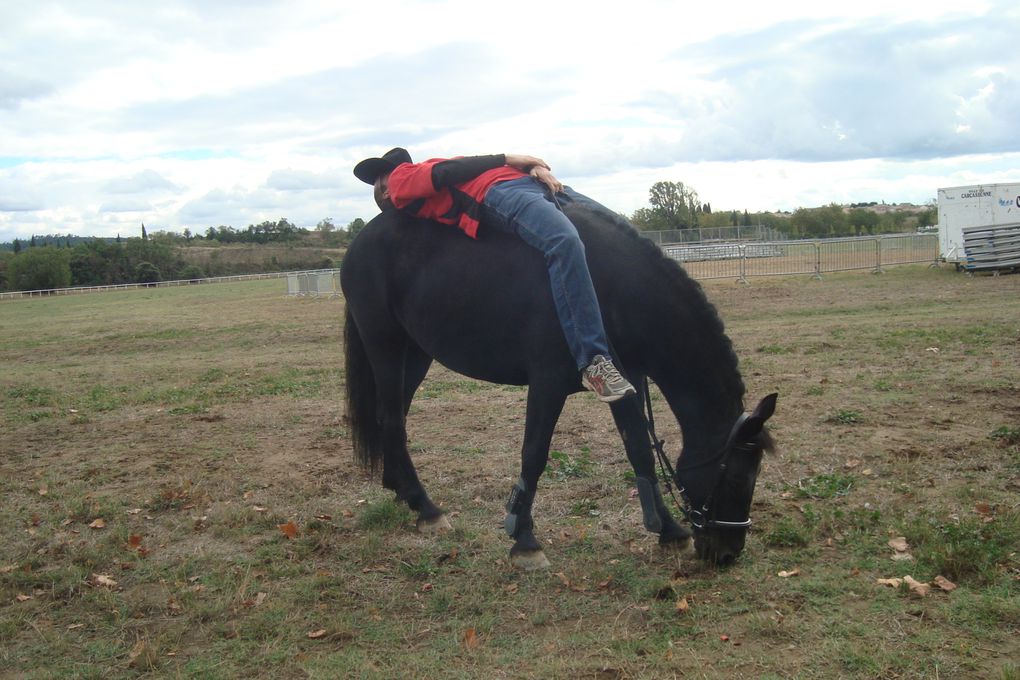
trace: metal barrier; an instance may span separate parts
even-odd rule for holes
[[[338,268],[329,270],[320,270],[308,272],[295,272],[287,274],[287,295],[295,297],[324,297],[335,298],[341,295],[339,272]]]
[[[809,275],[820,277],[824,273],[859,270],[883,271],[884,267],[902,264],[938,261],[938,237],[929,233],[835,239],[770,242],[664,245],[663,250],[669,256],[681,262],[688,273],[695,279],[732,278],[745,282],[752,276]]]

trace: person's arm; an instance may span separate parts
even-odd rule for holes
[[[460,157],[442,161],[432,167],[432,183],[436,190],[469,181],[487,171],[506,165],[513,167],[524,172],[529,172],[537,168],[549,169],[548,164],[541,159],[533,156],[520,154],[497,154],[491,155]]]
[[[506,164],[506,156],[502,154],[492,155],[472,156],[460,157],[442,161],[433,166],[431,172],[432,185],[437,191],[443,188],[457,185],[471,180],[485,172],[502,166]]]

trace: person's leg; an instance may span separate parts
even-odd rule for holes
[[[490,189],[485,200],[487,210],[499,227],[516,233],[527,243],[542,252],[545,258],[558,317],[570,350],[582,375],[582,386],[595,392],[602,401],[611,402],[636,392],[631,384],[622,377],[612,362],[600,309],[585,258],[585,250],[573,224],[546,196],[542,186],[528,177],[499,184]]]
[[[585,258],[584,247],[573,224],[546,198],[541,186],[529,177],[518,180],[498,184],[489,190],[485,200],[486,208],[498,214],[506,228],[543,253],[549,274],[556,310],[570,350],[580,370],[589,365],[596,355],[610,356],[600,310]]]

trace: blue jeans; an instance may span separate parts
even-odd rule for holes
[[[488,225],[519,236],[528,244],[543,253],[549,274],[554,304],[569,348],[580,370],[588,366],[596,355],[609,356],[608,343],[599,306],[585,257],[585,249],[573,224],[548,197],[543,185],[529,176],[499,183],[489,189],[484,200]],[[566,188],[568,199],[583,197]]]

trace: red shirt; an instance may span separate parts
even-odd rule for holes
[[[450,161],[440,158],[414,164],[405,163],[396,167],[389,176],[388,191],[394,206],[418,217],[435,220],[445,224],[456,225],[472,238],[477,238],[477,233],[482,214],[481,210],[486,193],[494,184],[527,176],[524,172],[505,165],[485,171],[472,179],[447,187],[435,187],[433,181],[433,168],[437,163]]]

